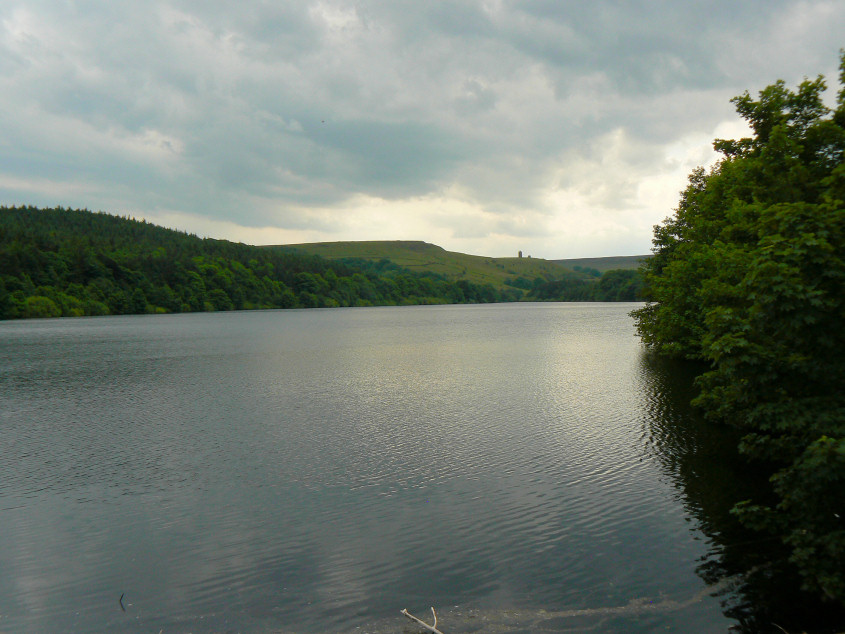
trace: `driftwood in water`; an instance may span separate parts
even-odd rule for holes
[[[436,628],[437,622],[437,616],[434,608],[432,606],[431,609],[434,621],[432,625],[429,625],[420,619],[414,616],[407,611],[407,608],[400,611],[401,614],[414,621],[422,627],[433,634],[444,634]]]

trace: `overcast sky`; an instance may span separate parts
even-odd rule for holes
[[[206,236],[260,244],[376,239],[420,239],[457,251],[493,256],[525,254],[548,258],[641,254],[650,250],[652,226],[671,213],[691,169],[713,163],[712,139],[742,137],[746,130],[728,99],[747,89],[753,93],[782,77],[791,87],[806,77],[827,76],[831,101],[837,90],[838,50],[845,45],[845,0],[799,2],[787,0],[674,1],[428,0],[339,1],[177,0],[2,0],[0,18],[0,203],[87,208],[136,217]]]

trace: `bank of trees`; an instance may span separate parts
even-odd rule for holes
[[[595,271],[597,279],[585,280],[583,276],[571,274],[555,280],[536,280],[528,294],[528,298],[543,301],[581,301],[612,302],[621,301],[630,302],[642,300],[643,279],[639,270],[608,270],[603,274]]]
[[[85,210],[0,207],[0,319],[18,318],[206,311],[242,309],[385,305],[437,303],[474,303],[499,301],[503,296],[490,286],[450,280],[433,274],[422,274],[395,267],[381,271],[281,250],[201,238],[140,221]]]
[[[573,274],[558,283],[542,278],[496,289],[492,284],[449,279],[436,273],[411,271],[385,259],[378,261],[360,259],[328,260],[290,249],[252,246],[220,240],[205,239],[133,219],[81,210],[59,208],[45,209],[26,207],[0,207],[0,319],[208,311],[242,309],[497,302],[522,300],[587,301],[630,301],[638,298],[639,274],[633,271],[608,271],[599,280],[587,282]]]
[[[654,230],[654,256],[643,263],[647,306],[634,312],[640,337],[659,353],[706,361],[711,369],[699,377],[701,393],[697,401],[712,418],[736,424],[747,430],[740,451],[772,469],[773,499],[743,501],[734,509],[744,523],[782,538],[808,589],[845,605],[845,315],[845,55],[840,60],[840,89],[833,110],[824,104],[825,78],[807,79],[792,91],[781,80],[761,91],[756,99],[747,93],[732,100],[739,114],[748,122],[754,135],[746,139],[714,141],[724,158],[708,172],[695,170],[674,214]]]

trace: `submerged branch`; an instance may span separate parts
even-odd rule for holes
[[[436,629],[437,623],[437,616],[434,608],[431,607],[433,618],[433,624],[429,625],[420,619],[416,617],[411,614],[405,609],[401,610],[400,613],[412,620],[433,634],[443,634],[440,630]]]

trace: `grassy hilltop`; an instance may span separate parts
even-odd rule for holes
[[[587,280],[590,276],[574,271],[557,261],[526,257],[510,257],[498,258],[472,255],[448,251],[438,246],[420,241],[347,241],[285,245],[273,248],[295,251],[311,255],[317,255],[330,260],[361,260],[376,262],[385,259],[411,271],[434,273],[452,280],[462,279],[478,284],[488,283],[497,288],[502,288],[507,285],[513,286],[519,278],[532,281],[538,278],[553,280],[574,275]]]
[[[638,269],[643,261],[651,257],[651,253],[647,255],[598,257],[565,259],[554,260],[552,261],[567,268],[576,269],[576,267],[587,269],[593,269],[603,273],[610,270],[629,270]]]

